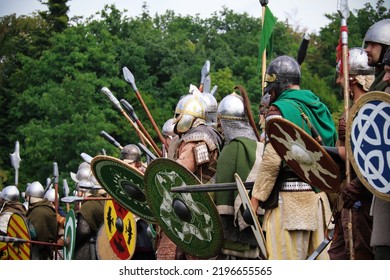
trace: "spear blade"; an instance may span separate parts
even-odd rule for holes
[[[16,140],[15,145],[14,153],[10,154],[11,165],[14,167],[15,171],[15,186],[18,186],[18,172],[20,165],[21,158],[20,157],[20,153],[19,149],[20,149],[19,141],[17,141]]]

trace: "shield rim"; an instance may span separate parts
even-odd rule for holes
[[[351,142],[351,128],[354,118],[361,108],[361,107],[371,101],[377,100],[386,102],[390,104],[390,95],[384,92],[380,91],[372,91],[366,93],[357,100],[350,109],[349,116],[347,121],[346,140],[345,144],[346,146],[346,151],[348,155],[350,163],[352,166],[358,178],[369,191],[374,195],[386,201],[390,201],[390,193],[386,194],[382,193],[369,184],[369,183],[365,178],[361,172],[359,167],[353,155],[352,147]]]
[[[127,168],[129,172],[131,172],[140,178],[143,184],[144,180],[144,174],[132,166],[121,160],[114,157],[103,155],[98,155],[93,158],[91,162],[91,168],[92,172],[96,179],[109,195],[122,206],[134,214],[150,223],[156,223],[155,217],[151,214],[146,213],[142,213],[136,209],[135,209],[129,205],[124,201],[113,191],[110,188],[106,187],[106,183],[102,182],[96,171],[95,167],[99,162],[104,161],[113,162],[119,165],[123,168]],[[143,190],[145,193],[145,186],[143,186]],[[145,206],[150,209],[149,205]]]
[[[25,217],[19,213],[12,213],[8,222],[7,229],[7,236],[25,239],[20,236],[13,236],[9,234],[9,229],[8,231],[11,221],[11,220],[20,219],[23,221],[23,225],[25,228],[27,239],[28,240],[30,240],[31,239],[28,226],[27,221]],[[28,249],[28,258],[24,259],[17,259],[11,258],[10,249],[8,248],[13,247],[10,242],[7,245],[8,255],[8,259],[11,260],[30,260],[31,258],[31,243],[29,242],[24,242],[26,243],[21,243],[21,246],[26,246],[26,249]],[[17,217],[18,218],[13,218],[13,217]],[[17,233],[20,233],[18,230]]]
[[[73,209],[70,209],[67,214],[66,219],[64,226],[64,240],[66,240],[68,236],[67,234],[68,234],[67,228],[68,222],[72,223],[73,231],[70,232],[70,241],[69,246],[72,246],[69,250],[67,246],[63,246],[64,256],[64,260],[72,260],[74,256],[75,247],[76,231],[76,220],[75,213]]]
[[[115,255],[118,259],[119,260],[127,260],[131,259],[134,255],[136,247],[137,233],[137,227],[135,219],[133,213],[116,201],[114,200],[110,200],[112,201],[106,201],[104,208],[104,227],[109,245],[111,249]],[[130,247],[130,250],[128,252],[130,257],[126,259],[122,259],[119,255],[118,257],[117,251],[113,248],[109,238],[111,234],[109,232],[108,226],[106,222],[107,221],[107,217],[106,215],[108,211],[108,208],[111,203],[113,208],[115,208],[115,204],[117,205],[127,212],[126,216],[130,215],[131,219],[132,229],[133,231],[132,246],[127,247],[128,248]],[[117,230],[115,226],[115,222],[114,224],[115,230]]]
[[[301,179],[310,185],[315,187],[325,192],[330,193],[335,193],[339,192],[341,183],[340,174],[340,169],[325,149],[311,136],[305,131],[301,128],[292,122],[283,118],[273,118],[267,121],[266,129],[266,133],[269,139],[274,148],[273,142],[275,141],[271,138],[269,133],[270,125],[276,122],[283,123],[286,125],[290,126],[296,131],[298,131],[301,136],[305,137],[306,140],[310,139],[311,143],[321,152],[327,164],[327,168],[330,168],[329,171],[335,172],[336,177],[335,181],[339,181],[338,182],[337,186],[330,189],[320,184],[317,184],[310,181],[304,176],[303,176],[299,170],[297,171],[288,161],[284,161]],[[284,156],[276,148],[275,150],[282,159],[282,161]]]
[[[185,167],[179,164],[175,161],[171,159],[165,158],[157,158],[150,163],[145,172],[144,181],[145,179],[145,187],[147,199],[153,214],[155,215],[158,224],[166,235],[173,241],[178,239],[168,228],[160,216],[159,209],[156,209],[153,203],[150,202],[151,193],[151,189],[154,186],[148,183],[155,178],[148,175],[158,166],[165,166],[174,165],[184,173],[190,177],[196,184],[201,184],[200,180],[190,171]],[[222,247],[223,243],[223,236],[222,223],[217,209],[210,196],[207,192],[199,192],[195,193],[190,193],[191,195],[198,196],[202,196],[205,200],[209,201],[209,206],[208,210],[216,217],[219,218],[213,221],[219,225],[215,226],[216,230],[213,235],[213,239],[216,240],[214,248],[209,248],[201,250],[193,251],[188,247],[184,244],[180,242],[173,242],[185,252],[193,256],[207,259],[216,256],[220,251]],[[175,193],[175,195],[182,196],[182,193]],[[221,237],[218,239],[217,237]]]
[[[261,252],[265,259],[268,259],[268,253],[267,251],[265,237],[263,233],[262,228],[259,222],[256,214],[254,213],[248,193],[244,185],[240,176],[236,173],[234,175],[237,186],[238,192],[242,201],[243,205],[245,203],[251,215],[253,222],[254,220],[254,225],[250,225],[258,243]]]

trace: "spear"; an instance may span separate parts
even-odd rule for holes
[[[120,143],[111,136],[111,135],[104,131],[101,131],[100,134],[101,138],[102,137],[110,143],[114,145],[114,146],[120,150],[124,149],[123,148]]]
[[[63,245],[55,243],[51,243],[47,242],[39,241],[25,239],[13,237],[5,236],[0,235],[0,242],[9,243],[29,243],[43,245],[58,247],[63,247]]]
[[[203,92],[203,88],[205,81],[206,77],[209,75],[210,67],[210,61],[208,60],[207,59],[201,70],[201,77],[199,89],[200,92]]]
[[[162,152],[161,151],[141,122],[135,112],[133,108],[126,100],[122,99],[121,98],[120,102],[125,109],[128,113],[131,119],[138,125],[141,130],[151,143],[153,146],[154,150],[157,150],[160,157],[162,156]]]
[[[125,112],[120,103],[117,99],[108,88],[104,87],[100,90],[104,93],[105,93],[110,100],[119,111],[123,114],[133,127],[135,129],[141,140],[142,141],[144,141],[154,149],[153,145],[150,142],[140,130],[137,125],[137,124],[133,122],[126,112]],[[155,150],[156,153],[158,154],[159,153]]]
[[[63,179],[63,196],[65,197],[69,196],[69,187],[66,179]],[[70,207],[69,203],[66,203],[67,211],[68,212],[70,211]]]
[[[111,197],[86,197],[72,196],[62,197],[61,201],[65,203],[70,203],[84,201],[88,201],[95,200],[93,201],[100,200],[113,200],[113,198]]]
[[[341,18],[340,36],[341,38],[342,64],[341,62],[344,79],[343,82],[344,107],[345,117],[348,126],[349,110],[349,77],[348,54],[348,35],[347,20],[349,16],[349,11],[348,0],[339,0],[338,3],[338,12]],[[349,239],[350,257],[352,260],[355,258],[354,254],[352,224],[352,211],[353,210],[349,209],[348,234]],[[346,183],[350,183],[350,166],[348,153],[345,154],[346,174]],[[348,127],[346,127],[346,131],[348,131]]]
[[[262,56],[262,95],[264,94],[265,82],[266,63],[266,49],[264,49]],[[262,28],[264,28],[264,23],[265,13],[266,7],[269,1],[267,0],[259,0],[260,3],[262,7]]]
[[[14,153],[10,154],[11,164],[14,167],[15,171],[15,185],[17,188],[18,184],[18,172],[20,164],[21,158],[20,159],[19,146],[19,141],[16,141],[15,144],[15,148]]]
[[[176,187],[172,187],[170,191],[173,192],[182,193],[203,192],[228,191],[226,190],[237,190],[237,184],[234,182],[228,182],[226,183],[202,184],[193,185],[189,185]],[[245,182],[243,183],[246,189],[252,189],[254,184],[254,182]]]
[[[135,80],[133,75],[130,70],[126,67],[123,67],[122,71],[123,69],[124,78],[131,86],[135,93],[137,98],[140,102],[153,126],[162,144],[166,145],[166,143],[165,139],[162,135],[153,118],[144,101],[135,83]]]

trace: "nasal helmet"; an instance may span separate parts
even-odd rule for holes
[[[191,128],[192,128],[196,119],[202,119],[205,124],[206,118],[206,105],[204,101],[200,98],[198,94],[187,94],[181,98],[177,104],[175,111],[175,117],[173,121],[174,126],[174,132],[177,134],[182,134],[186,132]]]
[[[141,157],[142,153],[140,149],[137,145],[131,144],[127,144],[129,145],[124,146],[122,150],[121,151],[120,159],[123,160],[125,160],[130,163],[137,162],[141,161]]]
[[[234,92],[224,97],[220,102],[218,108],[218,119],[243,120],[248,120],[245,109],[243,99],[241,96]]]
[[[277,97],[283,92],[288,89],[289,85],[300,85],[301,74],[300,67],[297,61],[293,58],[287,55],[283,55],[276,58],[268,65],[265,76],[264,80],[266,84],[265,86],[264,93],[272,92],[270,90],[274,90]]]

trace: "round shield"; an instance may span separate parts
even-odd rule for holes
[[[390,201],[390,95],[384,92],[368,92],[363,96],[351,107],[349,117],[347,122],[346,147],[350,162],[359,179],[369,191],[383,200]]]
[[[159,225],[165,233],[175,244],[183,249],[187,253],[193,256],[201,258],[209,258],[218,254],[222,246],[223,238],[222,222],[215,206],[208,193],[204,192],[194,193],[174,193],[170,191],[172,187],[176,187],[188,185],[200,184],[200,181],[186,168],[172,160],[164,158],[159,158],[152,161],[149,165],[145,173],[145,186],[148,203]]]
[[[18,238],[25,240],[30,240],[30,235],[27,224],[25,218],[21,215],[17,213],[13,213],[10,218],[7,229],[7,236],[11,237]],[[15,243],[8,243],[7,247],[10,260],[30,260],[31,254],[30,256],[31,250],[31,245],[29,242],[21,243],[13,242]]]
[[[64,253],[64,260],[72,260],[74,255],[75,248],[76,232],[76,221],[75,214],[73,209],[69,210],[66,216],[66,219],[64,227],[64,245],[63,249]]]
[[[298,176],[307,183],[323,191],[331,193],[339,191],[341,181],[340,176],[340,169],[324,148],[307,133],[302,129],[293,123],[283,118],[274,118],[267,121],[267,127],[266,125],[267,134],[272,145],[277,153]]]
[[[134,254],[135,249],[136,245],[136,241],[137,229],[135,220],[133,214],[128,210],[123,207],[118,203],[114,200],[105,202],[104,215],[104,223],[105,229],[109,244],[112,250],[117,257],[121,260],[125,260],[130,259]]]
[[[257,216],[254,211],[249,197],[246,189],[240,177],[236,172],[235,174],[235,179],[240,197],[244,207],[244,209],[248,209],[251,215],[253,223],[253,225],[251,225],[252,230],[257,241],[263,258],[266,259],[268,258],[268,255],[265,243],[265,238]]]
[[[114,252],[109,243],[108,237],[106,231],[104,223],[100,228],[97,235],[96,244],[96,250],[97,256],[99,260],[120,260],[116,254]]]
[[[102,187],[119,203],[124,207],[139,217],[154,224],[156,221],[150,210],[146,200],[144,185],[144,176],[140,171],[121,160],[110,156],[95,156],[91,163],[91,168],[95,177]]]

